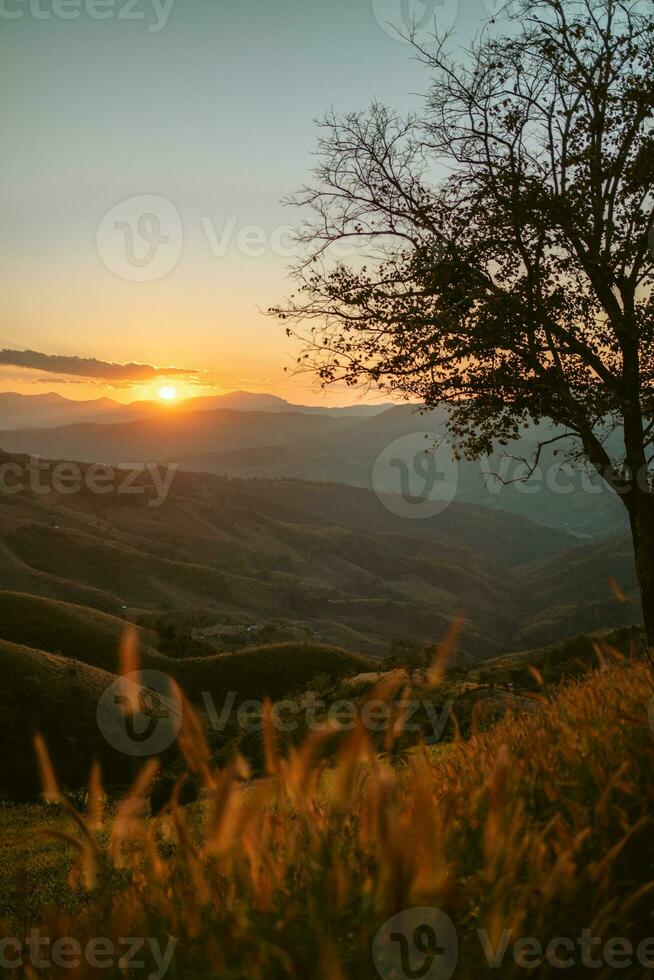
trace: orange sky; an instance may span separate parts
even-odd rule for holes
[[[330,4],[292,0],[281,16],[279,5],[257,0],[249,4],[176,3],[165,25],[117,18],[38,19],[28,14],[4,22],[0,34],[0,63],[5,90],[12,93],[4,119],[5,142],[1,159],[3,228],[0,242],[3,288],[0,309],[0,349],[203,371],[201,387],[175,379],[182,396],[240,389],[271,392],[298,404],[350,404],[358,398],[352,389],[320,393],[308,377],[290,378],[284,371],[298,353],[281,324],[263,313],[294,290],[287,273],[297,255],[288,233],[301,216],[280,202],[311,178],[317,134],[315,119],[331,107],[364,107],[374,96],[403,110],[414,106],[425,75],[412,59],[410,48],[369,5],[337,0]],[[0,390],[38,393],[53,390],[75,400],[107,396],[124,401],[153,397],[166,378],[127,388],[0,366]]]
[[[124,403],[142,400],[158,399],[162,386],[174,386],[178,399],[226,393],[230,391],[242,390],[275,394],[295,404],[341,406],[363,401],[368,403],[392,400],[388,397],[360,392],[341,386],[323,392],[307,377],[293,379],[285,376],[263,378],[235,376],[231,382],[199,385],[162,374],[152,382],[131,385],[126,389],[84,379],[58,378],[44,372],[39,373],[0,366],[0,390],[30,395],[42,394],[53,391],[71,400],[88,400],[106,397]]]

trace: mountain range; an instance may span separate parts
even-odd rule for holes
[[[164,502],[153,508],[150,494],[93,493],[85,483],[77,493],[38,492],[27,484],[20,493],[0,493],[0,667],[4,677],[0,701],[0,798],[32,799],[37,790],[31,745],[34,732],[43,733],[61,779],[71,787],[82,783],[94,758],[99,759],[110,785],[130,780],[133,764],[101,736],[96,717],[98,701],[117,676],[121,639],[128,623],[137,630],[142,667],[175,679],[196,705],[208,694],[219,708],[233,691],[239,699],[293,696],[320,679],[378,671],[389,658],[398,663],[441,640],[457,617],[462,617],[459,657],[469,664],[551,643],[575,634],[638,623],[639,609],[630,540],[625,533],[581,544],[577,535],[500,509],[455,501],[441,512],[420,520],[396,512],[397,495],[336,482],[280,478],[254,479],[179,470]],[[73,426],[74,438],[104,432],[105,452],[134,429],[133,440],[158,433],[162,448],[186,436],[197,444],[220,425],[236,447],[257,431],[267,438],[286,432],[309,450],[320,432],[325,444],[351,446],[353,466],[375,445],[367,427],[383,436],[385,416],[361,421],[363,434],[348,417],[305,416],[300,413],[241,413],[224,410],[122,424]],[[28,458],[0,452],[0,465],[28,466]],[[393,408],[390,420],[401,426],[402,415]],[[151,473],[138,477],[149,492]],[[62,428],[39,436],[61,438]]]
[[[390,408],[392,403],[374,404],[362,403],[345,407],[313,406],[295,405],[275,395],[242,391],[236,391],[218,395],[202,396],[178,400],[172,405],[160,400],[143,400],[125,404],[106,397],[90,400],[78,400],[68,399],[56,392],[32,395],[9,392],[0,392],[0,429],[53,428],[60,426],[85,422],[101,423],[124,422],[191,411],[209,411],[223,408],[238,411],[287,412],[300,412],[307,415],[347,416],[365,418]]]
[[[0,396],[0,449],[15,453],[31,453],[41,457],[119,463],[152,462],[173,463],[185,470],[242,478],[275,479],[293,477],[301,480],[335,482],[393,493],[400,492],[401,475],[396,467],[375,468],[376,461],[389,446],[404,455],[411,466],[414,453],[437,446],[440,461],[451,467],[452,449],[443,445],[447,424],[445,409],[422,414],[414,405],[380,405],[338,409],[309,409],[291,405],[273,396],[238,392],[231,395],[195,399],[173,406],[144,402],[110,409],[111,421],[90,420],[55,426],[56,410],[47,426],[11,427],[19,416],[2,414],[3,399],[15,396]],[[626,512],[618,499],[598,478],[563,465],[559,447],[551,445],[542,452],[538,472],[526,483],[515,479],[526,471],[519,459],[532,460],[539,440],[548,441],[559,431],[543,425],[526,428],[521,438],[508,447],[497,446],[492,456],[480,461],[457,461],[455,469],[455,500],[503,510],[577,535],[580,540],[599,540],[627,530]],[[62,411],[91,413],[106,410],[105,402],[71,403],[65,401]],[[40,400],[36,406],[30,402],[22,417],[45,410]]]

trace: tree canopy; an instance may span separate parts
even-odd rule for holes
[[[549,419],[574,434],[585,457],[610,481],[626,463],[642,470],[654,435],[654,273],[653,186],[654,29],[648,4],[618,0],[540,0],[509,7],[508,32],[499,35],[491,22],[462,60],[449,57],[448,39],[435,36],[433,46],[413,45],[432,79],[421,113],[404,118],[378,103],[365,112],[329,113],[321,122],[317,179],[292,199],[311,213],[299,236],[307,251],[295,270],[299,290],[277,314],[302,322],[300,364],[316,372],[323,382],[372,383],[418,399],[427,406],[450,403],[452,432],[468,456],[489,452],[493,441],[510,441],[527,420]],[[616,428],[625,429],[625,458],[610,458],[606,436]],[[354,246],[348,261],[333,255],[344,244]]]

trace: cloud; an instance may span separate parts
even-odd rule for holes
[[[194,370],[175,367],[158,368],[151,365],[135,363],[120,364],[75,356],[50,355],[30,350],[19,351],[10,349],[2,349],[0,353],[0,365],[22,368],[61,375],[93,379],[117,383],[147,382],[161,376],[194,378],[201,373]]]

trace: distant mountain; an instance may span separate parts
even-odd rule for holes
[[[238,411],[279,412],[297,412],[308,415],[324,415],[336,417],[368,418],[387,410],[392,404],[357,404],[346,407],[314,406],[295,405],[275,395],[236,391],[220,395],[203,396],[181,400],[172,405],[156,400],[140,401],[124,404],[108,398],[81,401],[68,399],[55,392],[37,395],[27,395],[10,392],[0,393],[0,429],[51,428],[86,422],[104,424],[124,422],[153,417],[166,417],[173,413],[227,409]]]
[[[237,391],[215,396],[201,396],[178,403],[176,407],[188,411],[227,409],[246,412],[252,411],[269,412],[298,412],[311,415],[327,415],[333,417],[369,418],[382,413],[393,407],[393,403],[369,404],[362,403],[341,407],[319,406],[309,406],[292,403],[275,395]]]
[[[184,470],[244,478],[294,478],[313,481],[339,482],[398,494],[403,477],[397,464],[374,468],[380,454],[401,439],[398,451],[406,456],[406,464],[412,467],[416,451],[440,445],[446,431],[446,410],[421,413],[409,405],[397,406],[361,418],[333,410],[328,414],[283,410],[285,403],[274,396],[237,393],[232,395],[194,399],[174,408],[142,402],[143,408],[130,406],[130,412],[151,411],[151,416],[108,424],[92,422],[56,427],[0,431],[0,448],[10,452],[34,453],[40,456],[112,462],[177,462]],[[539,440],[548,441],[559,431],[543,424],[527,428],[521,438],[482,462],[459,461],[454,468],[457,483],[455,500],[514,513],[539,523],[565,530],[590,540],[609,537],[627,530],[627,516],[621,503],[596,476],[562,467],[559,444],[547,447],[541,454],[539,472],[526,484],[515,479],[525,469],[515,459],[532,459]],[[226,398],[231,405],[261,405],[258,411],[212,407]],[[439,466],[451,463],[451,450],[443,445],[438,454]],[[413,485],[419,493],[423,484],[417,477]]]
[[[110,462],[116,464],[121,462],[152,461],[179,462],[193,455],[224,451],[255,449],[265,446],[294,446],[301,442],[309,444],[322,439],[352,422],[347,416],[306,415],[298,412],[240,412],[229,409],[208,411],[171,412],[133,421],[109,424],[85,423],[49,429],[25,429],[0,432],[0,447],[6,451],[32,453],[41,457]]]
[[[54,392],[37,395],[27,395],[3,391],[0,395],[0,427],[10,429],[33,427],[43,428],[84,421],[109,422],[120,415],[123,406],[107,397],[88,401],[76,401],[68,399]]]

